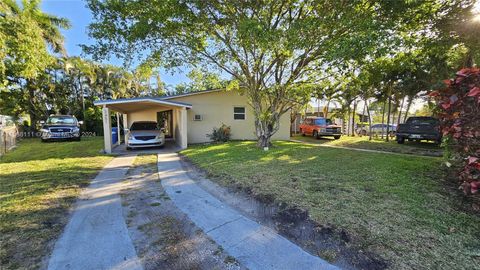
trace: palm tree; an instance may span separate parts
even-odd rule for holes
[[[0,25],[0,31],[9,41],[11,48],[7,48],[7,52],[11,55],[4,56],[9,60],[9,64],[18,66],[16,71],[15,76],[24,78],[26,82],[23,88],[28,91],[28,101],[26,105],[28,106],[32,129],[35,130],[36,121],[38,116],[35,107],[37,87],[35,81],[39,74],[44,72],[48,65],[52,64],[56,61],[50,54],[47,48],[50,48],[53,53],[66,55],[64,44],[64,38],[59,29],[65,29],[70,27],[68,20],[42,12],[40,8],[40,0],[23,0],[20,6],[16,0],[4,0],[0,5],[0,15],[3,19]]]

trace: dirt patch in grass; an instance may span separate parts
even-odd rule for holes
[[[443,148],[431,142],[423,142],[407,141],[403,144],[398,144],[393,137],[392,141],[387,142],[379,138],[375,138],[369,141],[368,136],[355,136],[357,137],[342,136],[338,141],[331,138],[325,137],[317,139],[310,136],[302,136],[298,135],[291,138],[295,140],[316,145],[327,146],[350,147],[348,148],[371,150],[389,152],[401,154],[405,154],[427,156],[439,157],[443,156]]]
[[[0,269],[45,269],[49,254],[53,248],[55,241],[61,233],[68,220],[70,208],[75,201],[79,193],[112,157],[99,154],[103,141],[100,137],[84,139],[80,142],[67,142],[41,143],[39,139],[25,139],[21,141],[16,149],[8,153],[0,159]]]
[[[273,229],[308,252],[313,255],[318,256],[343,269],[384,269],[388,267],[387,263],[378,256],[370,252],[363,251],[352,245],[351,236],[346,231],[337,229],[333,227],[320,224],[311,219],[307,211],[281,203],[275,202],[273,196],[266,196],[261,194],[257,194],[248,188],[243,188],[238,185],[232,185],[227,188],[222,187],[212,182],[206,178],[206,172],[193,165],[187,157],[182,156],[182,164],[190,177],[196,181],[205,189],[243,214],[264,225]]]
[[[232,260],[228,254],[219,246],[209,238],[176,207],[164,191],[159,180],[157,172],[157,155],[152,155],[138,156],[125,181],[126,188],[122,192],[123,211],[129,231],[138,255],[145,269],[183,269],[245,269],[236,260]]]

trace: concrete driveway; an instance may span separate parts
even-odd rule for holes
[[[259,269],[339,269],[320,258],[308,253],[273,230],[258,223],[243,215],[201,188],[187,173],[181,164],[178,154],[168,149],[163,149],[158,155],[158,168],[161,184],[174,204],[210,238],[223,248],[225,252],[232,256],[242,265],[252,270]],[[79,200],[74,207],[74,211],[62,235],[56,243],[48,264],[49,270],[66,269],[122,269],[144,270],[130,237],[123,214],[120,193],[126,184],[122,181],[137,155],[129,155],[116,157],[105,167],[82,193]]]
[[[243,265],[250,269],[338,269],[338,268],[321,259],[306,252],[298,246],[278,234],[273,230],[258,223],[246,217],[213,196],[200,187],[195,181],[191,179],[181,165],[179,156],[175,153],[160,153],[158,157],[158,169],[161,182],[167,193],[176,205],[182,211],[215,242],[223,247],[225,251],[235,258]]]

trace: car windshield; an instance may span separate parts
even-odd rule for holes
[[[425,124],[434,125],[438,124],[438,120],[433,118],[410,118],[408,122],[410,122],[412,124],[420,125]]]
[[[130,130],[158,130],[157,123],[153,122],[134,122],[131,126]]]
[[[314,119],[314,124],[317,125],[331,125],[332,123],[331,119],[319,118],[318,119]]]
[[[56,116],[52,117],[49,117],[47,120],[47,124],[54,125],[61,125],[63,124],[72,125],[76,124],[76,119],[72,117],[64,116]]]

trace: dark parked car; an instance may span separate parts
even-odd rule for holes
[[[417,140],[415,141],[426,140],[433,141],[440,145],[442,137],[439,126],[440,124],[438,119],[431,117],[409,117],[405,124],[400,124],[397,129],[396,135],[397,143],[402,144],[407,140]]]
[[[81,121],[79,122],[74,116],[64,115],[51,115],[43,124],[42,128],[40,129],[41,133],[41,139],[43,142],[53,140],[73,140],[80,141],[81,137],[80,128]]]

